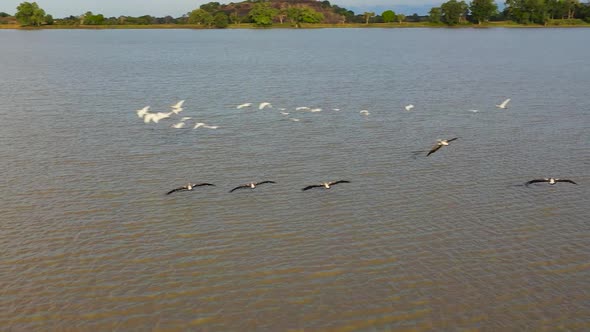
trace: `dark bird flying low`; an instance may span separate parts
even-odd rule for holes
[[[322,187],[326,189],[330,189],[331,187],[332,186],[341,183],[350,183],[350,181],[342,180],[338,180],[340,181],[328,182],[321,182],[320,184],[307,186],[301,190],[304,191],[314,188],[317,188]]]
[[[229,191],[230,193],[234,191],[239,189],[243,189],[248,188],[253,189],[262,184],[271,183],[273,184],[277,182],[271,181],[263,181],[261,182],[253,182],[236,187]]]
[[[537,179],[531,180],[525,183],[525,186],[527,186],[534,183],[539,183],[546,182],[552,185],[556,184],[558,182],[565,182],[574,184],[578,184],[577,183],[573,181],[568,179],[548,178],[545,178],[543,179]]]
[[[169,195],[175,192],[180,191],[192,191],[195,187],[204,186],[214,186],[214,184],[206,183],[202,183],[198,184],[188,183],[187,185],[177,188],[173,189],[166,193],[166,195]]]
[[[445,140],[438,140],[436,145],[431,148],[427,155],[428,156],[432,154],[437,151],[444,146],[448,146],[450,142],[454,141],[455,140],[459,138],[457,137],[454,138]]]

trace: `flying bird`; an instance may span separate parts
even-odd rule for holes
[[[173,128],[180,129],[184,127],[185,127],[186,123],[182,122],[178,122],[180,123],[172,124],[171,127]]]
[[[289,115],[289,112],[285,112],[281,111],[280,113],[283,115]]]
[[[238,109],[240,109],[251,106],[253,104],[251,103],[243,103],[245,104],[241,104],[236,107]]]
[[[185,117],[181,118],[181,122],[182,120],[183,122],[187,120],[192,119],[192,117]]]
[[[298,111],[301,110],[308,110],[311,108],[307,107],[303,106],[304,107],[297,107],[294,109]]]
[[[171,112],[175,114],[178,114],[183,111],[183,108],[173,108]]]
[[[455,138],[444,140],[438,140],[436,145],[432,147],[432,149],[428,152],[427,156],[431,155],[432,154],[437,151],[444,146],[448,146],[450,142],[454,141],[455,140],[459,138],[457,137]]]
[[[556,184],[558,182],[566,182],[568,183],[577,184],[577,183],[573,181],[568,179],[548,178],[545,178],[543,179],[537,179],[531,180],[525,183],[526,186],[531,185],[529,184],[535,183],[546,182],[552,185]]]
[[[301,120],[297,118],[290,118],[289,120],[296,122],[299,122]]]
[[[338,108],[333,108],[333,111],[340,111],[340,109]]]
[[[407,111],[411,111],[414,107],[414,105],[412,104],[408,104],[410,105],[405,106],[405,110]]]
[[[272,105],[268,102],[262,102],[264,103],[260,103],[259,108],[259,110],[261,110],[267,107],[272,108]]]
[[[309,111],[313,113],[320,112],[323,110],[321,108],[315,108],[313,109],[312,109]]]
[[[146,123],[146,124],[153,121],[154,123],[158,123],[161,120],[167,118],[169,118],[173,113],[171,112],[167,113],[160,112],[156,113],[149,113],[145,114],[144,118],[144,123]]]
[[[500,104],[498,105],[496,105],[496,107],[502,109],[506,109],[508,104],[509,103],[511,99],[509,98],[507,99]]]
[[[143,119],[146,124],[152,121],[152,120],[155,115],[156,114],[149,113],[145,114],[145,115]]]
[[[322,187],[326,189],[330,189],[331,187],[332,186],[341,183],[350,183],[350,181],[342,180],[338,180],[340,181],[330,182],[321,182],[320,184],[307,186],[301,190],[304,191],[314,188]]]
[[[185,100],[182,100],[180,101],[174,105],[171,106],[171,108],[176,109],[181,109],[182,106]]]
[[[239,189],[243,189],[248,188],[253,189],[262,184],[271,183],[273,184],[277,182],[271,181],[262,181],[262,182],[255,183],[257,182],[251,182],[247,184],[241,185],[237,187],[236,187],[229,191],[230,193],[234,191]]]
[[[160,120],[168,118],[173,114],[173,112],[169,112],[167,113],[163,112],[159,112],[154,114],[153,115],[151,120],[156,123],[158,123]]]
[[[196,123],[193,129],[196,129],[202,127],[208,129],[217,129],[218,127],[219,126],[214,126],[206,125],[205,123],[199,122],[200,123]]]
[[[150,106],[145,106],[145,107],[141,109],[136,111],[137,114],[139,118],[143,118],[147,113],[148,115],[148,113]]]
[[[188,183],[187,185],[177,188],[173,189],[166,193],[166,195],[169,195],[175,192],[180,191],[192,191],[195,187],[204,186],[216,186],[213,184],[208,183],[204,183],[196,184]]]
[[[361,114],[366,116],[370,114],[369,111],[365,110],[361,110],[360,113]]]

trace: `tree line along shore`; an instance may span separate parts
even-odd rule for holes
[[[209,2],[179,17],[166,16],[158,17],[147,15],[136,17],[127,16],[109,17],[91,12],[55,19],[51,14],[47,14],[36,2],[23,2],[17,7],[14,16],[5,12],[0,12],[0,28],[25,29],[158,29],[182,28],[197,29],[252,28],[358,28],[367,27],[382,28],[411,27],[590,27],[590,0],[583,3],[578,0],[506,0],[504,9],[499,10],[494,0],[473,0],[469,2],[451,0],[431,9],[428,15],[405,15],[388,9],[381,13],[369,12],[357,13],[326,1],[308,0],[250,0],[237,3],[223,4],[216,2]]]

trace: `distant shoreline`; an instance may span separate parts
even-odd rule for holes
[[[360,23],[330,24],[301,24],[301,28],[297,28],[289,24],[274,24],[269,27],[258,27],[253,24],[248,23],[240,24],[231,24],[225,29],[314,29],[337,28],[375,28],[394,29],[405,28],[464,29],[468,28],[475,29],[498,28],[590,28],[590,23],[573,25],[569,24],[561,24],[546,25],[530,24],[526,25],[509,22],[490,22],[479,25],[473,24],[465,24],[450,26],[443,24],[405,22],[403,23],[376,23],[364,24]],[[71,29],[94,30],[129,29],[185,29],[208,30],[224,30],[222,29],[207,28],[197,24],[161,24],[139,25],[45,25],[38,27],[23,27],[17,24],[0,24],[0,29],[27,30],[56,30]]]

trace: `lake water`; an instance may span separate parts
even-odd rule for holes
[[[18,31],[0,30],[0,165],[0,326],[7,330],[172,330],[274,331],[303,329],[312,331],[435,330],[590,330],[590,148],[590,29],[326,29],[322,30],[258,30],[194,31],[190,30]],[[183,112],[157,124],[144,124],[134,111],[150,104],[152,111],[165,111],[180,99],[186,99]],[[521,185],[528,180],[552,176],[571,179],[579,183]],[[309,184],[340,179],[352,181],[326,190],[300,191]],[[440,138],[461,137],[429,157],[413,151],[427,150]],[[166,196],[167,191],[191,181],[217,185]],[[277,181],[252,190],[228,191],[239,184],[265,180]],[[183,116],[191,117],[188,130],[169,128]],[[194,121],[220,126],[216,129],[192,129]],[[505,111],[494,106],[506,98],[513,98]],[[322,108],[322,112],[295,111],[299,107]],[[271,102],[272,108],[257,110],[260,102]],[[235,106],[249,102],[255,105],[239,110]],[[408,103],[416,106],[410,113],[403,109]]]

